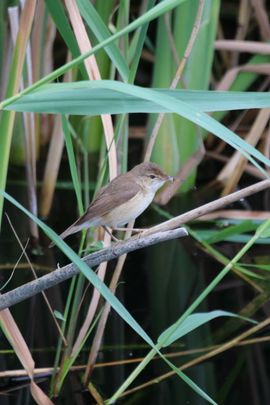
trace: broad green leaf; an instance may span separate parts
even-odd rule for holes
[[[168,328],[159,336],[158,341],[164,347],[168,346],[180,338],[184,336],[199,327],[210,321],[219,317],[227,316],[232,317],[236,317],[240,319],[256,323],[256,322],[249,319],[230,312],[220,310],[217,310],[206,313],[198,313],[189,315],[177,328],[177,322]]]
[[[23,96],[5,108],[7,110],[40,112],[44,113],[82,115],[98,115],[108,113],[112,114],[133,113],[138,113],[142,112],[149,113],[171,112],[171,109],[167,108],[158,101],[165,95],[173,98],[175,102],[180,101],[191,104],[201,112],[219,111],[226,110],[236,110],[254,108],[270,108],[270,96],[269,92],[229,92],[207,91],[179,90],[163,89],[151,89],[156,92],[156,97],[151,99],[146,99],[132,94],[128,94],[129,87],[125,87],[126,92],[120,91],[124,88],[122,83],[117,90],[117,82],[107,80],[105,81],[85,81],[69,83],[59,83],[40,86],[39,89]],[[108,86],[114,85],[113,89]]]
[[[176,113],[184,117],[214,134],[234,148],[238,150],[249,160],[268,178],[267,172],[253,159],[255,158],[270,167],[270,161],[260,152],[243,140],[230,130],[218,122],[208,115],[202,112],[193,104],[185,102],[163,92],[161,96],[157,90],[150,89],[120,82],[108,81],[93,81],[88,83],[88,86],[93,88],[97,94],[97,89],[103,89],[110,90],[132,96],[142,100],[146,100],[160,105],[165,110]],[[65,100],[63,97],[59,98],[58,87],[54,87],[54,92],[50,86],[51,92],[50,97],[47,90],[47,98],[45,102],[47,106],[50,105],[52,109],[56,102],[61,100],[62,105],[65,106]],[[5,108],[13,108],[16,104],[18,109],[18,104],[25,100],[26,95],[21,97],[16,102],[8,104]],[[75,90],[78,84],[72,83],[74,92],[74,96],[71,104],[75,107]],[[36,97],[41,90],[37,90],[31,93],[31,97]],[[34,106],[33,102],[37,103],[37,100],[32,98],[31,108]],[[112,111],[114,109],[112,99],[110,103]],[[61,107],[61,113],[65,113],[65,109]],[[79,86],[84,86],[84,82],[80,82]],[[43,91],[46,91],[47,85],[43,87]],[[30,97],[29,93],[26,97]],[[70,109],[70,101],[68,104]]]

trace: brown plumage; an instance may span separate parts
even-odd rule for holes
[[[124,225],[138,216],[145,210],[152,201],[156,192],[166,181],[171,180],[155,163],[147,162],[138,165],[128,172],[118,176],[100,190],[83,215],[60,235],[62,239],[85,228],[92,226],[106,226],[116,228]]]

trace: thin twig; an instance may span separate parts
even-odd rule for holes
[[[199,0],[198,8],[197,13],[193,27],[186,49],[183,57],[178,67],[174,78],[170,86],[170,89],[175,89],[181,77],[187,61],[189,57],[196,39],[197,35],[199,31],[200,25],[204,4],[204,0]],[[150,137],[145,154],[144,161],[149,161],[151,156],[154,145],[156,141],[157,136],[165,114],[161,112],[158,116]]]
[[[26,247],[24,248],[20,239],[8,215],[6,214],[7,219],[14,235],[19,245],[22,250],[22,255],[24,255],[29,265],[33,275],[36,280],[38,280],[38,278],[30,260],[30,259],[26,251]],[[67,343],[60,326],[59,325],[57,321],[52,308],[46,295],[44,291],[42,291],[42,293],[43,297],[55,324],[60,336],[64,343],[64,345],[67,345]]]
[[[0,288],[0,292],[5,289],[12,279],[19,264],[29,243],[29,238],[26,242],[25,246],[22,246],[22,251],[13,268],[11,274],[10,274],[8,279]]]

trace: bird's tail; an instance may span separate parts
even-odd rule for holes
[[[72,224],[63,232],[60,235],[59,234],[60,238],[64,239],[68,236],[72,234],[76,233],[84,229],[89,227],[89,225],[83,221],[82,222],[82,217],[81,217]],[[49,244],[49,248],[54,246],[55,244],[56,243],[52,242]]]

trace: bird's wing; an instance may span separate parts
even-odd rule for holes
[[[136,182],[126,174],[125,175],[124,183],[122,180],[122,175],[117,177],[107,185],[101,188],[96,197],[93,201],[89,206],[85,213],[80,217],[62,233],[59,235],[63,239],[70,235],[79,231],[85,227],[85,223],[97,217],[101,217],[120,205],[134,197],[140,190],[140,188]],[[52,242],[49,246],[53,246]]]
[[[96,217],[99,217],[105,215],[109,212],[131,199],[140,191],[139,185],[130,177],[125,174],[125,178],[122,182],[122,174],[113,180],[107,185],[102,188],[98,193],[96,197],[93,201],[89,206],[86,212],[76,221],[78,225],[81,223]]]

